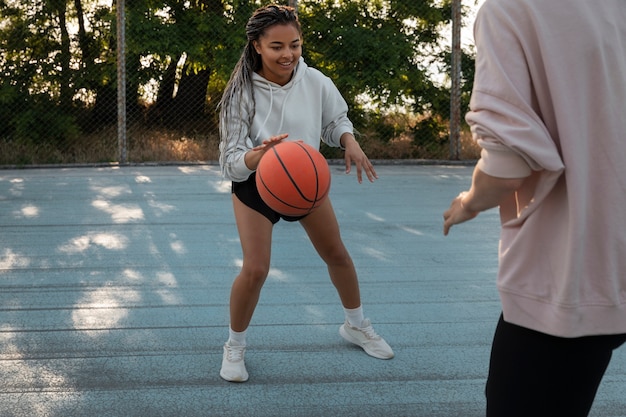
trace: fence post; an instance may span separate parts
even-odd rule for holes
[[[117,115],[118,123],[117,128],[118,150],[119,164],[126,164],[127,160],[126,100],[126,71],[125,48],[125,0],[116,0],[117,36]]]
[[[452,40],[451,63],[450,119],[449,135],[450,147],[449,156],[451,160],[456,160],[460,159],[460,124],[461,120],[460,97],[461,49],[460,41],[461,35],[461,0],[452,0]]]

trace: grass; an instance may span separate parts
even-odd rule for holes
[[[57,144],[52,142],[36,144],[24,141],[0,141],[0,166],[28,166],[37,165],[117,163],[119,152],[116,128],[113,127]],[[127,148],[126,161],[132,163],[149,163],[202,162],[217,161],[219,156],[219,139],[216,134],[185,133],[161,128],[148,128],[138,125],[129,127],[127,134]],[[372,135],[364,134],[359,136],[359,141],[366,154],[373,160],[395,160],[410,159],[449,160],[449,146],[446,139],[439,143],[423,145],[416,144],[409,136],[403,136],[384,142]],[[471,133],[464,131],[461,135],[461,160],[474,160],[480,157],[480,149],[471,138]],[[327,157],[339,159],[343,156],[340,150],[323,147],[322,151]]]
[[[24,141],[0,141],[0,165],[24,166],[33,165],[114,163],[119,161],[119,147],[116,128],[109,128],[71,140],[65,141],[59,144],[49,143],[35,143]],[[153,129],[132,126],[127,130],[126,161],[134,163],[159,162],[198,162],[218,160],[218,139],[216,135],[182,134],[180,132],[157,128]]]
[[[392,159],[396,160],[407,159],[446,160],[450,159],[450,147],[447,139],[439,143],[433,143],[425,145],[421,145],[417,144],[409,138],[405,137],[401,137],[385,143],[375,139],[367,140],[360,139],[362,147],[370,159],[381,159],[379,160]],[[474,160],[480,158],[480,149],[472,139],[469,132],[463,132],[460,139],[461,145],[460,154],[460,160]]]

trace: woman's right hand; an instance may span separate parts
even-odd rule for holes
[[[263,141],[262,144],[257,146],[253,148],[245,154],[245,162],[247,167],[252,170],[256,170],[261,158],[264,154],[268,150],[273,146],[279,143],[284,139],[288,137],[288,134],[282,134],[273,136],[268,139]]]
[[[265,152],[266,151],[272,146],[276,145],[276,144],[281,142],[284,139],[288,137],[288,134],[281,134],[279,135],[270,137],[269,139],[263,141],[262,144],[251,149],[254,151],[259,151],[261,150]]]

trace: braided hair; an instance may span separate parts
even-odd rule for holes
[[[294,25],[301,34],[301,26],[294,8],[289,6],[275,5],[269,5],[257,9],[249,19],[246,26],[247,43],[230,77],[218,106],[220,110],[220,135],[222,143],[228,140],[228,135],[226,127],[233,111],[233,103],[238,103],[241,115],[241,107],[244,103],[243,99],[245,91],[252,101],[252,108],[249,114],[248,124],[251,125],[254,117],[256,103],[253,90],[252,73],[260,70],[262,66],[261,56],[257,53],[253,43],[263,36],[268,28],[278,24],[285,25]]]

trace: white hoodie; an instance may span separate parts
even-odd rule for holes
[[[301,56],[292,78],[284,87],[269,81],[257,74],[253,74],[254,91],[256,103],[255,113],[251,127],[248,122],[252,104],[251,97],[244,97],[244,102],[241,110],[236,108],[231,111],[231,120],[221,121],[220,129],[227,135],[220,145],[220,163],[223,175],[229,180],[237,182],[245,181],[253,171],[245,165],[244,156],[246,152],[273,136],[285,133],[289,134],[288,141],[302,140],[316,149],[320,147],[320,139],[330,146],[340,147],[340,138],[345,132],[353,133],[353,125],[347,117],[348,106],[331,79],[312,67],[308,67]],[[233,107],[239,103],[231,103]]]

